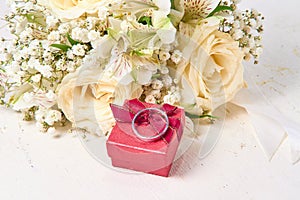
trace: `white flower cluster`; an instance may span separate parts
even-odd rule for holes
[[[5,16],[9,29],[13,36],[12,39],[1,38],[0,43],[1,64],[0,69],[0,98],[2,103],[11,106],[16,110],[22,111],[26,120],[36,119],[39,127],[46,131],[56,123],[64,119],[64,117],[56,107],[55,91],[62,80],[68,73],[73,72],[81,65],[83,60],[92,48],[96,46],[106,30],[106,21],[93,16],[87,16],[72,20],[62,21],[54,16],[43,6],[37,4],[35,0],[29,0],[27,1],[13,1],[11,5],[11,12]],[[49,113],[57,113],[54,115],[49,116]],[[40,114],[46,112],[48,116]]]
[[[62,114],[60,111],[56,110],[49,110],[41,107],[36,111],[35,112],[35,119],[37,122],[37,126],[39,129],[40,130],[44,132],[44,131],[48,131],[49,133],[53,133],[55,123],[60,122],[61,122],[62,118]]]
[[[249,10],[249,9],[242,11],[237,9],[237,5],[241,0],[231,0],[229,1],[224,1],[223,4],[228,5],[233,9],[232,17],[226,17],[221,26],[220,30],[225,32],[230,33],[234,40],[238,41],[245,55],[244,59],[248,61],[253,57],[254,59],[254,63],[257,63],[259,58],[263,51],[262,40],[262,36],[264,28],[263,25],[264,16],[256,10],[254,9]]]
[[[263,18],[261,14],[254,10],[239,11],[236,7],[238,0],[212,0],[208,1],[190,0],[175,1],[163,0],[119,0],[67,1],[21,0],[11,0],[11,12],[4,17],[13,36],[11,39],[0,37],[0,103],[10,106],[14,109],[23,112],[25,120],[36,120],[38,128],[43,131],[54,132],[56,126],[63,125],[68,120],[75,124],[73,114],[78,112],[83,122],[90,122],[81,126],[76,123],[79,128],[91,128],[95,133],[95,129],[90,127],[98,124],[109,129],[114,119],[109,105],[114,99],[117,103],[134,97],[149,103],[161,104],[166,103],[174,105],[191,107],[199,116],[204,111],[211,112],[215,107],[210,103],[216,94],[210,91],[219,91],[219,81],[215,81],[211,72],[220,73],[224,70],[234,72],[226,74],[235,77],[225,78],[229,80],[238,80],[228,84],[228,100],[242,87],[242,64],[231,61],[236,59],[242,60],[244,51],[246,60],[253,56],[257,62],[262,50],[261,41],[261,34],[263,30],[262,22]],[[208,52],[202,53],[202,49],[210,49],[214,52],[212,44],[217,38],[222,38],[233,46],[232,53],[228,55],[228,50],[223,43],[218,48],[218,53],[228,56],[226,65],[220,61]],[[96,123],[84,109],[90,108],[91,101],[100,110],[93,110],[101,115]],[[81,109],[75,110],[73,103],[77,101],[75,93],[80,93],[80,98],[84,99],[80,105]],[[198,38],[201,32],[213,39],[202,43],[202,38]],[[187,46],[191,38],[196,39],[194,45]],[[189,58],[195,55],[204,57],[197,59]],[[187,80],[188,87],[183,86],[183,79]],[[225,11],[215,12],[223,9],[225,4]],[[218,31],[220,20],[222,23]],[[227,99],[218,103],[225,103]],[[195,64],[195,69],[190,66]]]
[[[174,50],[174,46],[168,45],[164,45],[157,53],[158,58],[162,66],[154,76],[149,84],[143,86],[144,91],[142,96],[145,102],[158,104],[167,103],[173,105],[180,105],[181,96],[179,87],[177,85],[179,80],[173,79],[170,75],[170,69],[166,66],[168,66],[168,61],[176,65],[182,60],[182,53],[178,50]]]

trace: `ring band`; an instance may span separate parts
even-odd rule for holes
[[[167,114],[163,111],[157,108],[146,108],[141,110],[137,113],[136,113],[132,121],[132,129],[136,136],[140,139],[144,141],[154,141],[160,138],[165,134],[169,127],[169,120]],[[148,110],[152,110],[156,111],[162,115],[165,119],[166,125],[164,129],[159,134],[152,136],[145,136],[141,134],[136,130],[135,126],[135,122],[138,116],[142,114],[144,112]]]

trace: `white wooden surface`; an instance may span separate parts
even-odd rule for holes
[[[24,200],[47,199],[136,199],[150,200],[179,199],[249,199],[262,200],[269,199],[280,200],[286,199],[293,200],[299,199],[300,177],[300,163],[292,165],[289,159],[289,145],[285,141],[271,162],[266,159],[256,139],[254,130],[250,123],[244,110],[229,103],[228,108],[229,112],[220,140],[212,153],[204,159],[184,164],[176,170],[171,178],[164,178],[151,175],[135,175],[117,172],[104,166],[92,158],[84,149],[79,139],[73,134],[67,134],[62,130],[59,138],[37,132],[34,124],[21,121],[19,114],[2,107],[0,109],[0,200],[20,199]],[[246,64],[256,81],[270,101],[283,112],[299,122],[300,110],[299,100],[300,94],[300,37],[300,24],[297,9],[300,5],[297,0],[287,0],[283,2],[262,0],[244,0],[243,6],[254,7],[264,12],[266,18],[265,53],[260,65]],[[187,154],[182,162],[189,159],[192,155]],[[7,9],[1,5],[1,14]]]

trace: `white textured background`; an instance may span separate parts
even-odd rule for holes
[[[59,138],[37,132],[34,124],[23,122],[18,114],[0,106],[0,200],[20,199],[24,200],[47,199],[125,199],[161,200],[168,199],[223,199],[264,200],[268,199],[279,200],[294,200],[299,199],[300,177],[300,163],[292,165],[289,158],[289,147],[286,141],[270,163],[266,158],[255,138],[255,133],[244,110],[231,104],[228,108],[229,112],[221,138],[214,150],[208,157],[186,166],[184,170],[178,170],[171,178],[165,178],[149,175],[132,175],[120,173],[105,167],[92,158],[84,149],[79,140],[74,134],[65,134]],[[299,100],[300,96],[300,24],[299,1],[295,0],[276,1],[258,0],[244,0],[242,5],[256,8],[264,13],[266,17],[265,46],[265,52],[259,65],[255,66],[250,63],[246,65],[257,83],[274,106],[287,115],[299,122],[300,110]],[[0,15],[4,13],[7,8],[3,6],[4,0],[1,0]],[[1,29],[1,36],[6,33]]]

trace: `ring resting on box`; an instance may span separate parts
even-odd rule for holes
[[[154,141],[160,138],[165,134],[169,127],[169,120],[167,115],[166,112],[162,111],[161,109],[155,108],[145,108],[136,113],[132,121],[132,129],[135,135],[140,139],[144,141],[145,141],[149,142]],[[151,136],[147,136],[140,133],[136,128],[135,124],[139,116],[140,116],[147,111],[153,112],[155,112],[161,115],[165,123],[165,126],[163,130],[159,132],[155,135]]]

